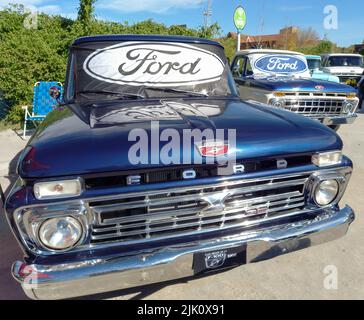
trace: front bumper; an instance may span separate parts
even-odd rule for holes
[[[337,125],[348,124],[352,124],[356,119],[357,118],[357,114],[352,114],[348,116],[329,117],[321,119],[322,123],[326,125]]]
[[[15,279],[21,283],[26,294],[33,299],[61,299],[88,295],[128,288],[187,277],[194,275],[193,266],[194,253],[209,252],[242,246],[246,246],[247,252],[246,263],[252,263],[272,258],[284,254],[340,238],[345,235],[355,216],[353,210],[348,206],[339,211],[325,210],[318,216],[312,219],[253,232],[245,232],[235,236],[186,244],[173,247],[157,249],[151,252],[140,252],[133,255],[91,260],[75,264],[64,264],[55,266],[33,265],[26,265],[22,262],[15,262],[12,268],[12,273]]]

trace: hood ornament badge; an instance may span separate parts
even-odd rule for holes
[[[317,85],[316,87],[315,85],[315,89],[319,91],[323,91],[325,88],[325,87],[321,85]]]
[[[208,142],[208,141],[200,145],[197,146],[201,156],[206,157],[216,157],[228,155],[229,151],[229,144],[226,143],[222,141],[216,141]]]

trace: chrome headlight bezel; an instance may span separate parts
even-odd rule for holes
[[[355,113],[357,107],[359,102],[357,98],[355,99],[348,99],[344,101],[343,105],[343,109],[342,109],[344,114],[351,114]]]
[[[310,179],[307,186],[307,194],[308,198],[307,200],[307,204],[309,208],[329,208],[335,206],[337,206],[344,194],[351,176],[351,171],[342,171],[340,172],[327,174],[321,173],[313,174]],[[337,182],[338,186],[338,190],[335,196],[330,203],[323,205],[316,201],[316,192],[322,182],[333,180]]]
[[[92,224],[93,220],[92,215],[81,201],[75,203],[38,206],[35,206],[18,210],[14,212],[14,219],[22,241],[31,252],[42,255],[52,255],[70,251],[88,244],[90,239],[91,233],[90,225]],[[55,250],[44,245],[39,238],[39,231],[40,227],[44,221],[54,218],[59,218],[61,217],[71,217],[76,219],[82,227],[83,231],[81,237],[73,247],[62,250]]]
[[[277,108],[283,109],[285,106],[286,100],[283,98],[274,98],[269,101],[269,103],[272,107]]]

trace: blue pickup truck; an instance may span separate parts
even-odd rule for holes
[[[342,154],[343,142],[335,132],[318,122],[294,113],[253,102],[245,102],[239,97],[222,45],[208,40],[184,37],[111,35],[79,38],[71,45],[63,105],[51,112],[37,130],[22,153],[18,163],[18,179],[5,201],[4,208],[9,225],[24,252],[24,260],[13,263],[12,274],[30,298],[37,299],[62,299],[99,293],[198,275],[260,261],[343,237],[354,219],[354,211],[348,206],[338,207],[352,174],[352,161]]]
[[[315,79],[312,79],[306,58],[303,54],[291,51],[264,49],[253,49],[251,50],[244,50],[237,53],[231,65],[231,69],[242,99],[255,101],[300,114],[307,117],[317,120],[337,131],[342,124],[352,123],[357,118],[356,111],[359,100],[357,96],[357,90],[348,85]]]

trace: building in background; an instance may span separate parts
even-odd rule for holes
[[[295,43],[297,40],[299,29],[296,27],[290,26],[280,30],[279,34],[265,35],[247,35],[241,34],[241,50],[247,49],[260,48],[270,48],[268,49],[284,48],[289,49],[291,43]],[[237,32],[230,32],[227,37],[237,38]]]

